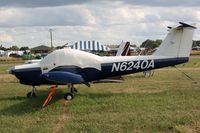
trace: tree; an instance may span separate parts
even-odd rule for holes
[[[1,45],[0,48],[0,50],[2,50],[6,51],[7,49]]]
[[[131,47],[135,47],[136,49],[137,45],[135,44],[131,44]]]
[[[148,39],[146,40],[139,46],[142,47],[149,49],[154,49],[159,46],[162,42],[162,40],[157,40],[155,41],[153,40]]]
[[[157,44],[157,47],[161,45],[160,44],[162,43],[162,40],[158,39],[154,42]]]
[[[8,49],[15,51],[18,51],[20,49],[15,45],[13,45],[13,46]]]
[[[29,50],[29,47],[21,47],[20,50],[23,51]]]
[[[197,41],[193,41],[193,43],[192,47],[200,46],[200,40],[195,40]]]

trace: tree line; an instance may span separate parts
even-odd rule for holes
[[[156,40],[152,40],[148,39],[146,40],[139,46],[147,49],[154,49],[158,47],[159,45],[160,47],[160,45],[162,42],[163,41],[158,39]],[[200,48],[200,40],[193,40],[192,48],[193,47],[199,46]]]
[[[143,42],[141,42],[143,43],[139,46],[147,49],[154,49],[158,47],[162,42],[163,41],[159,39],[155,40],[148,39]],[[5,50],[3,51],[10,50],[16,51],[20,50],[22,51],[29,50],[30,48],[26,46],[25,47],[21,47],[19,48],[18,46],[14,45],[8,48],[6,48],[1,45],[0,48],[0,50]],[[194,47],[199,46],[200,48],[200,40],[193,40],[193,44],[192,47]]]
[[[8,48],[6,48],[1,45],[0,48],[0,50],[4,50],[5,51],[9,50],[18,51],[18,50],[23,51],[31,49],[30,48],[26,46],[25,47],[21,47],[19,48],[18,46],[14,45]]]

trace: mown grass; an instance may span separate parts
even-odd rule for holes
[[[196,68],[200,68],[200,56],[191,56],[189,62],[187,63],[178,65],[178,67],[189,67]]]
[[[1,61],[0,59],[0,74],[5,74],[9,72],[5,71],[9,69],[9,68],[19,64],[23,64],[25,62],[21,60],[17,60],[9,61],[11,60],[5,61]]]
[[[64,106],[65,102],[63,96],[66,90],[64,86],[59,88],[50,104],[46,108],[42,108],[42,104],[48,93],[48,86],[38,87],[38,94],[37,98],[27,99],[25,95],[31,88],[30,86],[20,85],[14,76],[6,74],[4,71],[16,63],[0,64],[0,132],[25,132],[55,132],[54,128],[61,126],[58,124],[63,123],[64,127],[60,128],[59,132],[136,132],[196,132],[200,131],[200,76],[199,69],[194,69],[196,62],[199,62],[199,57],[190,59],[189,65],[179,66],[185,72],[193,77],[197,81],[197,85],[190,81],[179,72],[173,68],[155,71],[154,76],[149,78],[144,78],[142,73],[124,76],[126,82],[122,83],[94,84],[89,88],[83,85],[77,85],[79,92],[71,102],[66,106]],[[64,115],[67,116],[67,120],[60,120],[60,116]],[[67,108],[68,112],[62,112],[63,108]]]
[[[9,57],[0,57],[0,62],[1,64],[5,63],[8,64],[6,63],[16,62],[14,63],[18,62],[22,62],[25,61],[21,58]]]
[[[6,81],[4,83],[0,82],[0,122],[0,132],[20,132],[24,133],[29,132],[51,132],[53,126],[56,119],[59,114],[62,104],[58,102],[63,95],[63,93],[58,91],[54,98],[54,99],[48,108],[42,109],[42,102],[44,101],[48,94],[48,90],[42,86],[40,91],[39,89],[37,98],[27,99],[26,96],[26,92],[30,91],[31,87],[29,86],[20,85],[19,83],[14,80],[10,80],[11,76],[6,83]]]
[[[200,55],[200,51],[198,50],[192,50],[191,55],[198,55],[199,56]]]
[[[142,74],[131,75],[126,77],[126,82],[119,85],[104,84],[102,85],[94,85],[94,89],[90,90],[86,88],[79,94],[76,97],[69,108],[71,117],[70,122],[66,124],[66,131],[75,132],[83,131],[88,132],[178,132],[182,130],[186,132],[191,130],[198,131],[200,128],[200,126],[194,126],[195,124],[200,122],[200,102],[199,104],[200,96],[199,84],[194,84],[189,81],[179,73],[173,70],[166,70],[164,71],[156,71],[154,77],[147,79],[142,78]],[[200,80],[199,75],[197,72],[187,71],[187,73],[192,74],[199,83]],[[188,127],[185,129],[183,128]]]

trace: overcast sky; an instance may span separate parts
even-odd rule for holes
[[[53,42],[54,46],[62,45],[68,43],[72,44],[76,41],[83,40],[97,40],[103,44],[118,44],[122,41],[130,41],[138,45],[147,39],[163,39],[167,33],[167,26],[172,26],[177,25],[179,21],[190,23],[196,23],[196,27],[200,27],[200,4],[199,0],[125,0],[75,0],[1,0],[0,5],[0,43],[5,47],[10,47],[11,45],[26,46],[32,47],[40,45],[50,45],[49,28],[53,29]],[[200,30],[196,29],[194,39],[196,40],[200,40]]]

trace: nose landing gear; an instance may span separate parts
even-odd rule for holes
[[[67,93],[64,95],[64,99],[69,101],[73,99],[74,97],[75,96],[71,93]]]
[[[37,97],[36,96],[36,90],[35,86],[33,86],[32,91],[28,92],[27,94],[27,98]]]
[[[69,92],[64,95],[64,99],[67,100],[72,100],[74,98],[74,94],[78,92],[78,91],[74,86],[73,84],[68,84],[68,88]]]

